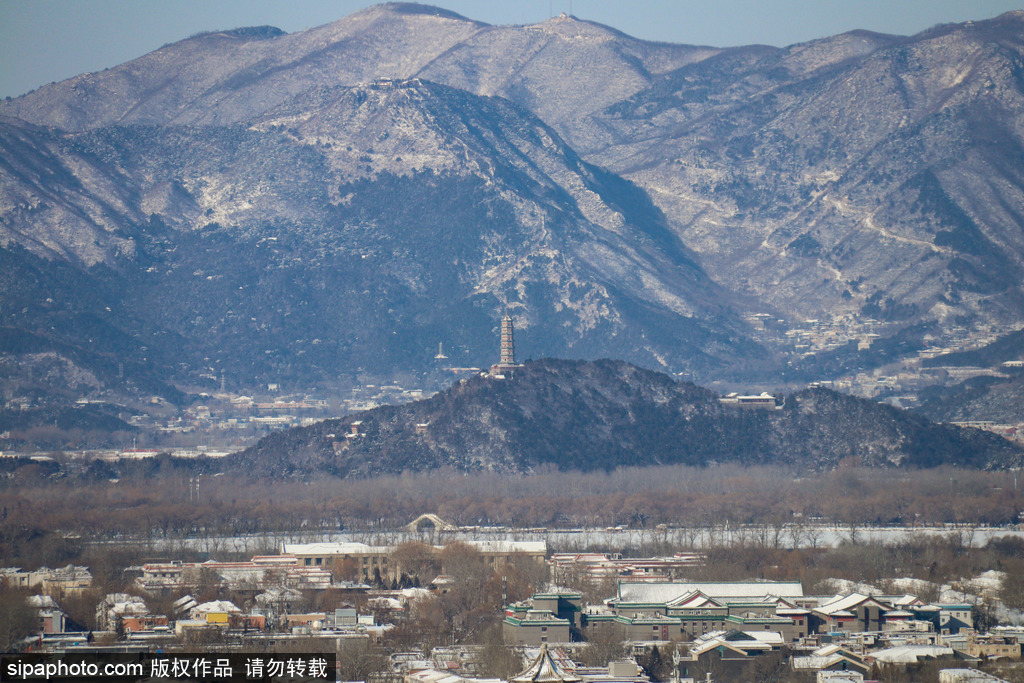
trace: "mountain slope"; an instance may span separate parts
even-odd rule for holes
[[[203,34],[170,45],[119,66],[40,88],[0,107],[0,111],[34,123],[75,131],[117,124],[174,125],[224,125],[245,121],[313,87],[367,83],[382,78],[421,78],[442,82],[483,95],[503,95],[527,105],[546,120],[557,122],[595,112],[642,89],[656,75],[720,51],[716,49],[643,42],[601,25],[569,18],[528,26],[490,26],[442,9],[409,3],[389,3],[369,8],[329,24],[290,35],[268,26]],[[559,125],[565,135],[574,127]]]
[[[941,391],[932,389],[922,392],[919,412],[934,420],[948,421],[989,421],[1011,425],[1024,424],[1024,375],[1018,372],[1013,376],[1005,378],[983,376],[967,380],[949,389]]]
[[[844,460],[871,466],[929,467],[944,464],[972,467],[1005,467],[1021,461],[1022,452],[995,435],[931,423],[920,416],[822,389],[810,389],[786,398],[784,410],[747,411],[726,407],[708,390],[618,361],[595,362],[545,360],[528,363],[511,378],[502,380],[478,375],[430,398],[401,406],[388,406],[307,427],[273,434],[233,458],[231,466],[266,475],[328,473],[347,477],[446,467],[469,471],[525,472],[546,464],[581,470],[676,463],[703,465],[713,462],[772,463],[827,470]]]
[[[901,37],[859,31],[783,48],[760,46],[725,49],[649,43],[570,16],[530,26],[489,26],[436,8],[392,2],[295,35],[264,27],[197,35],[111,69],[44,87],[0,106],[0,240],[49,259],[74,261],[115,291],[131,281],[125,305],[160,335],[186,338],[191,371],[229,372],[246,381],[288,371],[285,358],[302,356],[302,368],[325,366],[324,375],[375,367],[377,347],[393,362],[409,363],[451,332],[467,363],[487,360],[472,344],[488,336],[500,309],[511,305],[540,335],[539,353],[593,357],[610,354],[665,368],[752,371],[776,367],[773,357],[750,344],[735,313],[769,312],[785,318],[890,322],[888,347],[901,349],[903,337],[930,334],[939,344],[956,326],[989,332],[1020,328],[1024,302],[1024,11]],[[467,237],[477,245],[445,264],[438,235],[450,234],[453,215],[460,225],[495,223],[495,230]],[[439,291],[475,308],[464,320],[452,311],[422,316]],[[263,355],[236,362],[203,346],[206,337]],[[440,251],[414,267],[422,243],[398,223],[433,224],[420,235]],[[376,79],[421,77],[483,96],[475,98],[423,82],[386,86]],[[328,288],[346,303],[340,315],[328,305]],[[297,267],[298,253],[315,255],[311,272]],[[541,122],[492,96],[499,95],[541,117]],[[261,304],[239,295],[259,288]],[[291,240],[289,256],[271,238]],[[834,366],[865,365],[858,357]],[[300,282],[294,297],[281,291]]]
[[[730,296],[706,277],[644,194],[622,179],[585,162],[540,120],[508,102],[416,80],[380,81],[361,87],[314,88],[242,125],[190,127],[112,126],[71,134],[9,121],[0,141],[18,162],[7,167],[0,198],[9,207],[0,226],[5,241],[39,251],[52,261],[9,247],[7,257],[24,268],[58,269],[66,258],[89,288],[106,293],[127,319],[103,330],[85,346],[106,347],[111,337],[128,334],[135,348],[124,350],[130,360],[174,358],[179,382],[209,374],[244,386],[284,380],[306,386],[335,378],[430,369],[437,342],[443,341],[461,365],[487,364],[500,311],[512,311],[527,349],[581,356],[616,355],[659,366],[703,372],[732,360],[764,356],[729,310]],[[55,343],[82,346],[72,326],[44,331]],[[24,335],[39,333],[11,308],[3,323]],[[76,296],[51,278],[57,290],[39,294],[65,305]]]
[[[942,27],[905,39],[855,33],[782,49],[762,48],[728,52],[665,75],[650,88],[609,109],[608,124],[632,142],[602,150],[592,158],[641,184],[679,227],[682,238],[709,269],[756,291],[765,304],[811,317],[850,314],[895,320],[947,322],[957,314],[974,325],[1012,326],[1023,310],[1020,284],[1024,270],[1024,176],[1018,160],[1024,153],[1024,12],[1012,12],[993,20]]]

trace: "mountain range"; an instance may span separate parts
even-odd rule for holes
[[[756,312],[787,320],[821,317],[892,321],[900,340],[945,339],[955,327],[1004,332],[1024,325],[1024,12],[932,29],[911,37],[854,32],[788,47],[720,48],[649,43],[568,15],[530,26],[491,26],[433,7],[392,2],[295,34],[260,26],[193,36],[103,72],[85,74],[0,103],[0,352],[7,395],[70,398],[113,391],[178,401],[205,376],[239,389],[270,381],[297,387],[430,370],[440,341],[458,365],[489,363],[499,315],[512,312],[527,356],[614,357],[699,378],[776,378],[792,359],[782,329],[758,330],[746,321]]]

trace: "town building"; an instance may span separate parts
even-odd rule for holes
[[[274,556],[257,556],[247,562],[222,562],[211,560],[201,563],[179,562],[147,563],[141,566],[141,574],[135,581],[137,587],[147,593],[167,595],[182,589],[194,590],[202,586],[223,585],[234,590],[258,591],[274,585],[282,585],[300,589],[325,589],[332,585],[331,573],[326,567],[303,564],[293,555],[285,554]]]
[[[750,661],[756,657],[774,651],[781,650],[785,643],[780,634],[768,632],[745,632],[734,629],[706,633],[689,644],[689,656],[683,660],[681,673],[684,678],[689,678],[695,670],[716,671],[723,681],[744,681],[743,674]]]
[[[363,581],[372,581],[377,577],[390,581],[396,581],[410,568],[401,566],[393,557],[396,546],[377,546],[354,542],[324,542],[303,544],[284,544],[283,551],[286,555],[295,557],[299,566],[326,569],[335,568],[346,562]],[[465,541],[466,545],[478,552],[487,564],[496,569],[506,564],[523,559],[538,564],[545,563],[547,548],[545,541]],[[444,546],[426,546],[441,560]],[[445,567],[441,566],[441,575],[446,573]]]
[[[962,650],[972,656],[988,660],[1001,659],[1022,659],[1022,646],[1018,636],[1007,636],[990,634],[982,635],[970,630],[967,634]]]
[[[131,625],[144,623],[144,618],[151,613],[143,598],[125,593],[112,593],[107,595],[97,604],[96,615],[96,624],[98,629],[108,631],[115,631],[123,627],[126,621]],[[158,615],[162,617],[163,625],[167,625],[167,618],[163,615]],[[140,630],[140,628],[128,629],[131,630]],[[157,619],[152,621],[161,621]]]
[[[549,561],[553,581],[557,583],[573,580],[584,579],[597,586],[606,581],[629,580],[648,580],[658,582],[671,581],[684,576],[685,572],[704,563],[704,556],[698,553],[684,553],[680,552],[670,557],[634,558],[624,558],[618,554],[596,553],[554,553]]]
[[[860,676],[862,682],[871,669],[871,664],[861,655],[852,650],[837,644],[828,644],[814,650],[808,655],[794,656],[791,661],[792,668],[796,671],[812,671],[816,672],[827,671],[838,673],[846,673],[853,672]]]
[[[634,633],[645,628],[653,636],[645,640],[691,639],[708,633],[732,629],[780,632],[789,641],[796,641],[808,635],[811,627],[807,610],[798,606],[796,599],[803,597],[802,585],[798,582],[622,582],[618,584],[617,596],[605,601],[607,614],[586,614],[586,623],[615,623],[623,625],[627,632]],[[660,621],[647,623],[652,618]]]
[[[65,632],[66,616],[54,599],[48,595],[36,595],[27,597],[29,606],[37,611],[40,634],[59,634]]]
[[[0,568],[0,581],[5,587],[40,591],[43,594],[60,598],[64,596],[77,595],[91,586],[92,582],[92,575],[87,567],[72,565],[68,565],[62,568],[52,569],[44,567],[31,571],[23,571],[19,568]]]
[[[739,393],[733,392],[719,399],[720,403],[724,406],[747,409],[775,410],[780,407],[775,397],[767,392],[763,392],[757,395],[740,395]]]
[[[543,643],[567,643],[580,640],[581,613],[583,609],[581,593],[569,591],[555,591],[535,594],[529,599],[506,607],[503,623],[503,636],[505,644],[527,645],[538,646]]]

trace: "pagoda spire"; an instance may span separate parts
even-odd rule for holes
[[[491,377],[502,378],[512,376],[521,365],[517,364],[515,358],[514,335],[514,324],[511,315],[506,311],[501,319],[500,328],[500,338],[499,361],[491,366],[489,373]]]
[[[507,311],[501,321],[500,352],[500,357],[499,364],[511,366],[515,366],[514,337],[514,329],[513,320]]]

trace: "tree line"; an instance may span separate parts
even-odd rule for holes
[[[182,471],[151,479],[143,474],[118,480],[87,483],[52,478],[52,471],[41,466],[21,467],[0,483],[0,553],[8,564],[59,566],[83,539],[129,537],[137,540],[285,532],[315,533],[341,530],[375,532],[398,529],[423,512],[432,511],[453,524],[515,527],[604,528],[612,525],[652,531],[659,525],[694,528],[754,525],[760,534],[775,535],[774,545],[795,543],[781,534],[832,524],[854,530],[869,525],[1008,525],[1021,523],[1024,497],[1015,486],[1014,473],[940,468],[924,470],[879,470],[851,466],[824,473],[808,473],[786,468],[725,465],[702,468],[682,466],[626,468],[610,472],[561,472],[547,465],[526,476],[447,471],[382,477],[356,481],[326,478],[315,481],[248,479],[243,477],[197,476]]]

